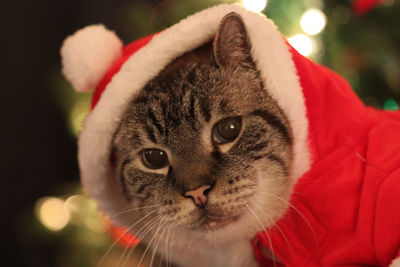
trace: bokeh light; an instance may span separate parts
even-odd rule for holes
[[[312,51],[313,59],[318,59],[322,57],[324,55],[325,51],[325,47],[321,39],[314,37],[315,38],[310,38],[312,45]]]
[[[52,231],[58,231],[62,229],[66,226],[68,222],[70,217],[68,212],[64,208],[64,201],[58,198],[52,197],[46,197],[39,199],[36,203],[36,214],[43,225],[48,229]]]
[[[391,99],[387,99],[384,103],[384,109],[386,110],[390,110],[395,111],[399,110],[399,106],[395,99],[389,98]]]
[[[84,207],[84,206],[87,201],[83,196],[79,195],[72,195],[65,200],[64,207],[65,211],[69,214],[70,218],[70,221],[74,223],[82,223],[84,220],[84,214],[81,214],[85,212]]]
[[[320,33],[324,28],[326,24],[326,17],[324,13],[320,10],[316,9],[309,9],[302,15],[301,22],[301,26],[304,32],[308,34],[313,35]]]
[[[289,38],[288,39],[289,43],[301,54],[305,56],[309,56],[313,50],[313,46],[312,41],[309,37],[303,34],[298,34],[294,36]]]
[[[89,111],[89,107],[90,103],[87,101],[77,101],[72,108],[70,115],[70,121],[71,129],[75,136],[78,136],[79,133],[82,129],[84,119]]]
[[[245,8],[252,11],[256,12],[260,12],[264,10],[267,4],[267,0],[242,0],[242,3]]]

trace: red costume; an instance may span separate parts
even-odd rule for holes
[[[388,266],[395,258],[400,256],[400,112],[379,111],[363,105],[346,81],[331,71],[303,57],[295,51],[291,50],[306,100],[307,114],[309,121],[309,141],[314,161],[309,171],[300,178],[294,190],[289,211],[278,223],[278,227],[266,230],[271,238],[271,244],[265,233],[259,234],[253,243],[257,258],[261,266],[271,262],[263,256],[261,246],[267,246],[287,266]]]

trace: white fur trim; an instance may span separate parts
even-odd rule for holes
[[[79,30],[65,40],[61,48],[61,55],[62,59],[63,73],[77,91],[82,92],[89,92],[95,88],[114,61],[120,57],[122,53],[122,49],[123,45],[121,41],[114,32],[108,30],[102,25],[91,25]]]
[[[392,261],[391,265],[389,266],[392,267],[400,267],[400,257]]]
[[[224,4],[204,10],[185,19],[155,36],[148,44],[128,59],[109,84],[97,105],[87,118],[79,142],[79,159],[82,181],[88,193],[98,201],[100,209],[108,214],[112,214],[121,210],[128,204],[123,196],[119,192],[118,184],[109,167],[110,147],[113,134],[128,103],[145,85],[149,80],[155,76],[172,60],[185,52],[189,51],[212,39],[216,33],[220,21],[227,14],[234,11],[242,16],[252,45],[252,55],[264,81],[269,93],[286,113],[290,121],[294,135],[294,163],[292,167],[291,177],[294,181],[300,177],[309,169],[311,160],[307,142],[308,132],[308,124],[305,103],[295,66],[288,48],[284,40],[274,24],[264,16],[247,10],[238,5],[230,5]],[[121,224],[123,218],[117,217],[114,223]]]

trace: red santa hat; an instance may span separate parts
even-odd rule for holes
[[[161,32],[136,41],[122,48],[122,44],[115,34],[99,25],[85,27],[66,39],[61,49],[63,72],[77,91],[88,91],[95,89],[92,102],[92,110],[85,120],[83,129],[79,138],[79,163],[83,185],[87,193],[96,200],[101,211],[111,215],[129,205],[120,192],[117,181],[110,167],[110,158],[111,140],[125,109],[132,98],[169,63],[179,56],[211,40],[215,36],[219,23],[224,16],[231,12],[236,12],[243,18],[252,47],[252,55],[269,94],[275,99],[288,116],[294,135],[294,162],[291,172],[291,179],[295,180],[302,176],[310,167],[310,155],[308,147],[308,123],[303,93],[292,57],[292,50],[278,31],[274,23],[263,15],[246,10],[238,4],[231,5],[223,4],[199,12]],[[120,226],[124,224],[122,215],[113,221]]]

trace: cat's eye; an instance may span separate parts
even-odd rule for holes
[[[241,126],[242,122],[241,117],[229,117],[231,118],[226,118],[216,123],[213,129],[213,141],[218,144],[223,144],[231,142],[235,140],[239,134],[241,129]]]
[[[142,151],[142,158],[143,162],[146,166],[147,167],[151,169],[160,169],[168,165],[168,158],[166,152],[162,150],[158,149],[146,149]]]

